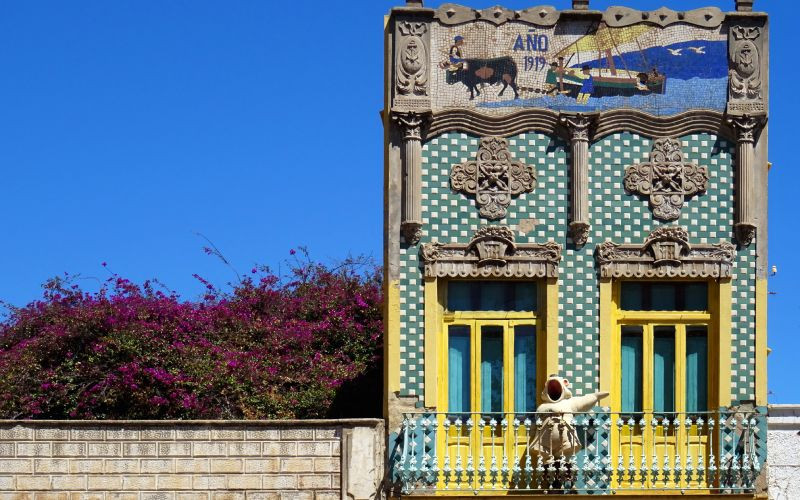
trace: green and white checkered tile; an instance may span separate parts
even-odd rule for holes
[[[513,198],[505,218],[496,222],[480,218],[474,197],[451,191],[448,175],[452,166],[474,159],[480,138],[461,133],[446,133],[427,142],[422,147],[423,243],[430,241],[466,243],[481,225],[498,224],[518,228],[521,221],[534,219],[534,228],[526,234],[516,231],[516,242],[536,242],[557,241],[564,249],[559,281],[559,349],[562,374],[572,380],[576,393],[592,392],[598,387],[599,339],[599,295],[594,264],[594,247],[607,239],[623,243],[641,243],[654,228],[664,224],[653,217],[647,197],[626,194],[623,187],[624,168],[629,165],[648,161],[652,143],[648,138],[628,133],[614,134],[600,139],[590,146],[589,206],[593,224],[588,245],[576,250],[567,237],[569,205],[569,147],[563,140],[536,133],[528,133],[509,138],[509,149],[516,159],[536,167],[537,185],[533,191]],[[731,241],[734,210],[732,144],[708,134],[693,134],[681,138],[685,160],[709,167],[709,185],[705,193],[688,198],[676,223],[686,227],[693,243],[714,243],[724,240]],[[401,248],[401,390],[404,395],[421,395],[423,388],[423,280],[419,266],[417,245]],[[734,315],[732,380],[735,397],[749,400],[753,394],[754,251],[752,246],[740,252],[734,268],[733,297]]]

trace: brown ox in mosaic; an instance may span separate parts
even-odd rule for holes
[[[511,87],[517,99],[519,95],[516,80],[518,70],[515,62],[510,56],[487,59],[465,59],[457,64],[443,64],[448,70],[446,74],[446,83],[453,84],[459,82],[464,83],[470,91],[470,99],[474,99],[475,95],[480,95],[479,85],[487,83],[491,85],[502,83],[503,86],[498,95],[502,96],[507,87]]]

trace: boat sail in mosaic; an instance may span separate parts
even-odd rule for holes
[[[707,28],[680,23],[664,27],[644,23],[612,28],[602,21],[572,21],[546,27],[519,22],[510,22],[497,26],[489,22],[475,22],[453,26],[434,24],[432,32],[432,57],[439,62],[432,69],[433,104],[434,108],[473,107],[490,112],[507,112],[526,107],[548,108],[559,111],[598,111],[630,107],[655,115],[670,115],[693,109],[725,110],[727,95],[728,68],[727,47],[728,32],[725,27]]]

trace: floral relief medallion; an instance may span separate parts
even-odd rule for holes
[[[475,160],[470,161],[454,166],[451,171],[450,177],[452,189],[462,193],[475,195],[481,216],[491,220],[501,219],[506,216],[507,210],[513,196],[532,191],[537,183],[534,168],[514,159],[508,149],[507,140],[501,137],[486,137],[481,139],[481,145]]]
[[[684,161],[680,140],[670,138],[655,139],[649,162],[626,167],[624,185],[627,192],[649,196],[649,203],[655,217],[662,220],[673,221],[679,218],[684,200],[689,196],[706,191],[708,180],[708,168]]]

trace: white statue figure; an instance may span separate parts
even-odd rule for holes
[[[603,398],[608,396],[609,392],[597,392],[587,395],[573,397],[569,387],[570,383],[567,379],[556,375],[550,375],[542,392],[544,403],[537,408],[537,412],[554,415],[541,415],[542,423],[538,428],[529,445],[529,452],[539,454],[546,464],[572,456],[582,448],[578,435],[573,425],[573,413],[586,412],[596,405]]]

